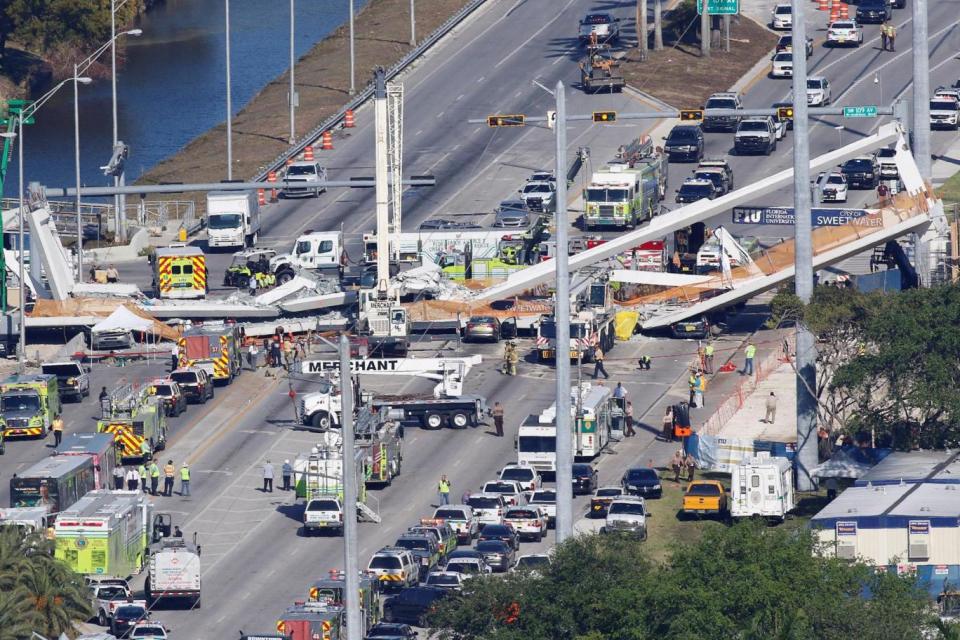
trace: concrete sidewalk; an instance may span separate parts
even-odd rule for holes
[[[796,442],[796,378],[793,366],[789,363],[782,363],[745,398],[743,405],[720,429],[719,434],[724,437],[782,442]],[[776,421],[772,424],[765,423],[766,411],[766,401],[772,391],[777,398]]]

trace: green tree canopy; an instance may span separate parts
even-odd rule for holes
[[[552,640],[556,638],[627,640],[666,638],[681,640],[775,639],[810,640],[888,639],[921,640],[923,629],[933,629],[927,595],[906,578],[874,572],[871,568],[817,555],[813,536],[808,532],[747,522],[733,526],[708,529],[700,541],[687,546],[680,540],[667,563],[657,566],[646,558],[643,543],[629,538],[591,535],[576,538],[557,548],[553,564],[540,575],[527,574],[481,577],[469,581],[462,592],[443,601],[431,620],[442,639]]]

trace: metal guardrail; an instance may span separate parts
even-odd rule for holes
[[[355,110],[373,95],[373,86],[372,81],[338,112],[325,120],[284,152],[251,179],[254,181],[263,181],[270,171],[276,171],[283,167],[288,158],[294,157],[319,138],[323,133],[341,124],[347,110]],[[422,42],[386,71],[386,80],[390,81],[429,49],[487,0],[472,0],[468,4],[434,31]]]

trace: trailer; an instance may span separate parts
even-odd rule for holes
[[[754,455],[743,459],[737,466],[733,467],[731,475],[730,508],[731,517],[738,518],[759,516],[765,518],[782,521],[796,506],[793,485],[793,469],[790,461],[782,457],[773,457],[767,452],[759,452]]]
[[[138,491],[109,491],[99,490],[90,492],[71,507],[61,511],[54,525],[55,557],[64,562],[77,574],[111,575],[124,577],[139,573],[145,565],[149,546],[157,529],[152,504],[146,495]]]
[[[200,548],[195,539],[190,543],[181,537],[165,537],[151,547],[148,566],[148,575],[145,582],[144,593],[151,608],[157,600],[179,600],[189,603],[191,608],[200,608],[201,596],[201,575]]]

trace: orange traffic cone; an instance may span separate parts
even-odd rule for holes
[[[835,22],[840,19],[840,15],[838,3],[834,2],[831,7],[829,21],[831,23]]]
[[[351,128],[355,127],[355,121],[354,114],[353,110],[349,109],[345,111],[344,120],[344,128]]]
[[[840,17],[843,21],[849,19],[849,6],[845,3],[840,3]]]
[[[267,182],[277,182],[277,175],[275,171],[268,171]],[[272,188],[270,198],[271,202],[278,202],[278,194],[276,188]]]
[[[307,145],[304,150],[304,161],[314,161],[314,151],[312,145]]]
[[[322,150],[333,150],[334,148],[332,138],[332,134],[329,130],[322,133]]]
[[[818,6],[818,10],[821,11],[829,11],[830,7],[830,0],[819,0]]]
[[[258,204],[262,206],[266,204],[265,194],[265,190],[263,188],[259,188],[261,189],[258,189]]]
[[[294,161],[293,157],[288,157],[285,163],[287,167],[293,164],[295,160]]]

